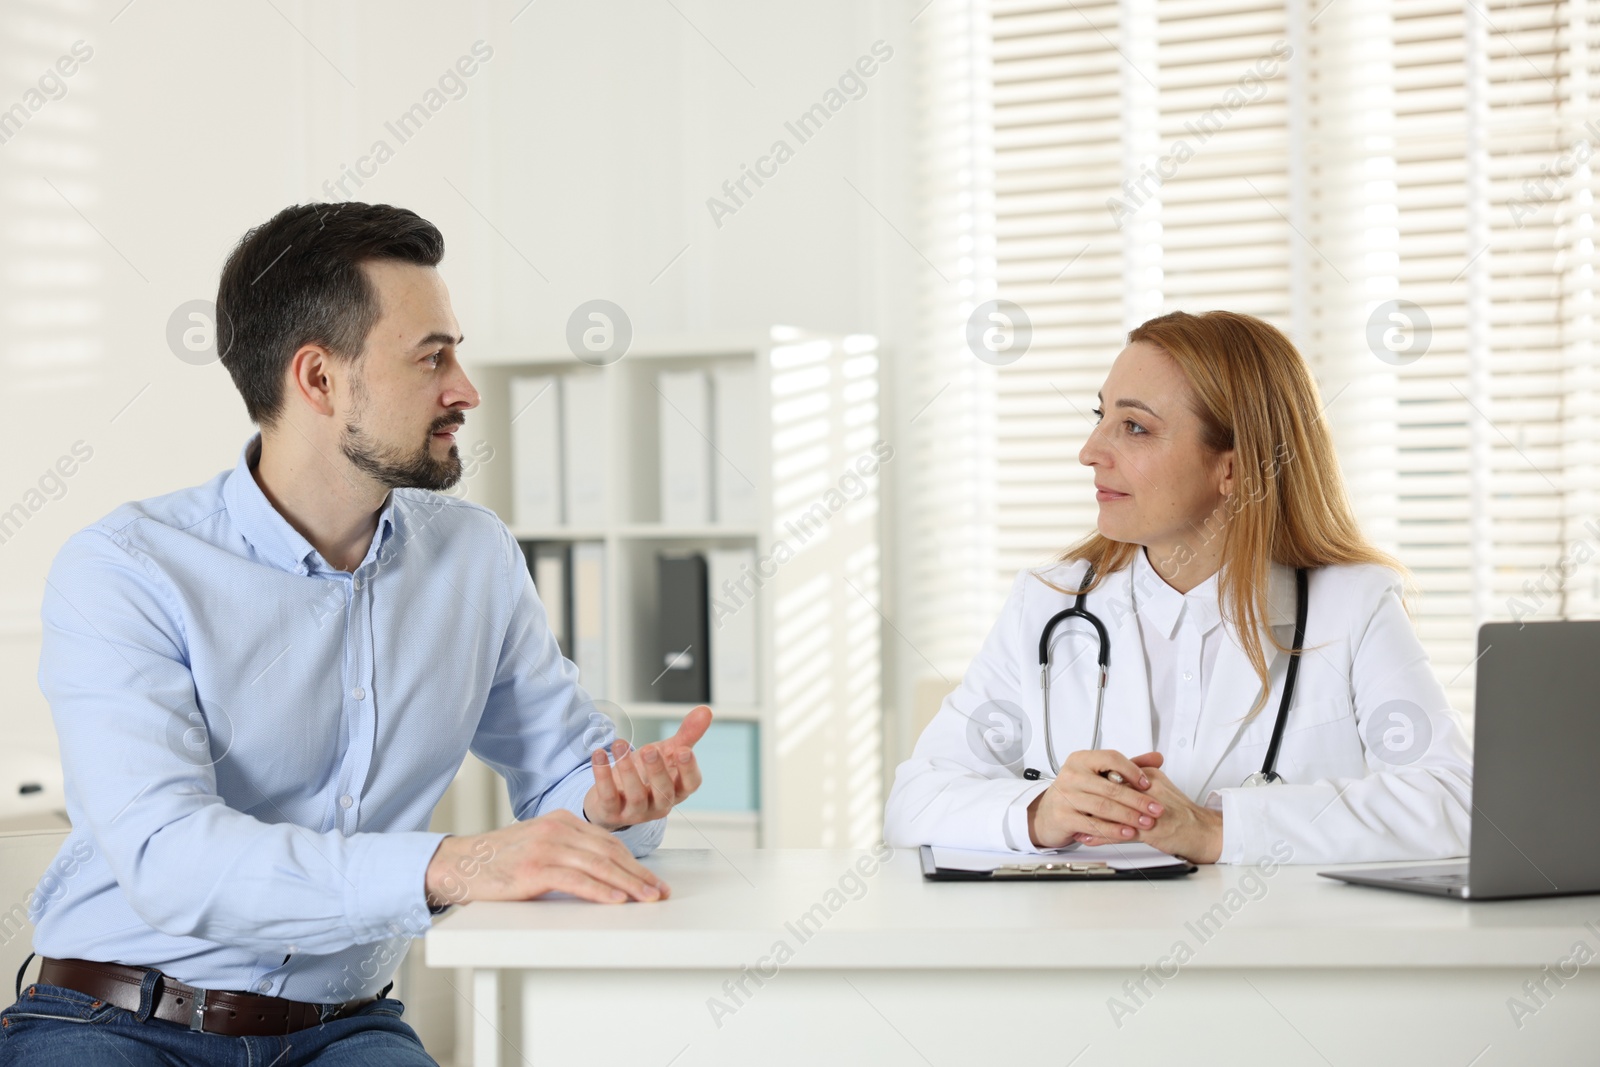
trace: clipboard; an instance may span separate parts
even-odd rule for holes
[[[1183,877],[1199,870],[1195,864],[1174,858],[1172,863],[1159,866],[1146,866],[1133,869],[1118,869],[1101,860],[1074,860],[1069,854],[1021,860],[999,866],[991,871],[981,871],[940,868],[936,865],[932,846],[924,844],[919,849],[923,878],[927,881],[956,881],[1013,882],[1051,880],[1100,881],[1118,881]]]

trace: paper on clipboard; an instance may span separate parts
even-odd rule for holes
[[[1023,853],[962,849],[932,846],[934,864],[938,869],[974,872],[991,872],[1004,865],[1035,861],[1068,860],[1075,862],[1105,862],[1115,870],[1134,870],[1171,865],[1182,861],[1147,844],[1135,842],[1126,844],[1109,844],[1097,846],[1083,846],[1037,853]]]

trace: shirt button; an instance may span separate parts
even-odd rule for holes
[[[353,803],[353,797],[347,794],[340,796],[338,802],[341,808],[348,809],[352,807]]]
[[[257,990],[262,993],[268,992],[271,988],[271,981],[263,979],[257,985]]]
[[[362,584],[362,578],[356,577],[353,582],[354,589],[360,591]]]
[[[1182,678],[1186,681],[1191,681],[1193,677],[1192,673],[1185,671]]]
[[[1187,738],[1180,738],[1178,741],[1178,748],[1187,748]]]
[[[353,695],[356,700],[363,700],[366,694],[363,687],[356,687],[353,691]]]

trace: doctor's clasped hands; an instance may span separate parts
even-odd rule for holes
[[[1199,863],[1215,862],[1222,850],[1222,813],[1198,805],[1176,787],[1161,769],[1164,757],[1155,751],[1130,758],[1115,750],[1083,750],[1072,753],[1063,764],[1060,775],[1028,805],[1028,826],[1033,845],[1040,849],[1059,848],[1073,842],[1088,845],[1140,842]],[[1126,784],[1118,784],[1103,775],[1113,770],[1122,776]]]

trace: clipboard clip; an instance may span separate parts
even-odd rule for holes
[[[1042,876],[1048,877],[1091,876],[1099,875],[1112,876],[1117,872],[1104,861],[1045,861],[1041,862],[1022,862],[1002,865],[993,869],[992,878],[1034,878]]]

